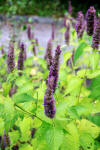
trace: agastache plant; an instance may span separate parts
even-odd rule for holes
[[[45,115],[50,118],[52,118],[50,119],[54,118],[56,113],[55,102],[53,95],[53,89],[54,79],[56,79],[52,76],[51,75],[48,79],[47,89],[46,90],[44,98],[44,107]]]
[[[23,70],[24,66],[24,54],[25,48],[23,43],[21,43],[20,46],[20,50],[18,58],[18,62],[17,66],[18,70]],[[19,75],[22,75],[20,72]]]
[[[93,35],[94,28],[95,22],[95,18],[96,16],[95,15],[96,11],[92,5],[88,10],[86,14],[87,30],[87,34],[90,36]]]
[[[66,25],[65,40],[66,44],[69,45],[70,39],[70,24],[69,21]]]
[[[97,20],[96,19],[96,24],[94,28],[94,31],[92,41],[92,48],[95,49],[99,49],[100,39],[100,15],[99,13]]]
[[[9,44],[9,47],[7,59],[8,72],[12,72],[13,71],[15,66],[14,55],[14,46],[12,42]]]
[[[52,60],[53,62],[52,58],[53,60],[52,51],[52,42],[51,38],[48,42],[46,52],[45,58],[47,62],[47,66],[49,70],[50,68],[51,64],[52,66]]]
[[[79,34],[80,34],[80,30],[82,30],[82,26],[84,21],[84,16],[82,12],[80,12],[82,11],[78,12],[78,15],[76,24],[76,28],[77,36],[79,37],[78,33]]]
[[[53,59],[52,64],[50,68],[50,71],[48,79],[52,76],[54,77],[53,88],[53,94],[55,92],[57,85],[58,78],[59,66],[59,60],[61,52],[60,46],[58,45],[55,51],[55,55]]]

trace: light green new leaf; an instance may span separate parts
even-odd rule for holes
[[[48,129],[45,135],[45,138],[49,148],[51,150],[52,147],[52,150],[59,150],[59,148],[63,141],[63,130],[55,128],[56,127],[52,127]]]
[[[61,147],[61,150],[79,150],[79,137],[77,129],[75,125],[71,122],[71,124],[70,122],[67,126],[67,130],[68,132],[69,133],[65,134],[63,141],[63,143]]]
[[[12,97],[14,102],[17,103],[22,103],[26,102],[33,101],[35,100],[36,102],[36,99],[29,95],[25,93],[21,93],[23,94],[14,94],[13,97]]]
[[[83,149],[84,147],[84,150],[94,150],[94,140],[90,134],[86,133],[82,133],[81,135],[80,133],[80,144]]]
[[[79,132],[82,133],[86,132],[86,133],[90,134],[93,138],[97,138],[99,136],[100,132],[100,128],[91,122],[85,119],[82,119],[79,126]]]
[[[84,48],[86,48],[87,44],[88,43],[83,42],[82,41],[76,50],[75,54],[74,55],[74,64],[75,64],[78,58],[83,54]]]

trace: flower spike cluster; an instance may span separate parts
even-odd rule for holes
[[[55,103],[53,95],[53,91],[52,86],[53,88],[54,77],[53,76],[49,78],[48,81],[47,87],[44,98],[44,105],[45,115],[50,118],[54,118],[56,112]]]
[[[89,36],[93,35],[94,28],[95,22],[95,18],[96,16],[95,15],[96,11],[92,5],[88,10],[86,15],[87,27],[87,33]]]
[[[78,12],[78,15],[76,25],[76,29],[77,35],[79,38],[78,34],[80,34],[80,30],[82,29],[82,26],[84,22],[84,16],[82,12],[80,12],[82,11]]]
[[[100,39],[100,15],[99,13],[97,20],[96,19],[96,24],[94,30],[92,41],[92,47],[95,49],[99,49]]]
[[[33,36],[31,31],[31,27],[30,23],[27,27],[27,35],[29,40],[31,40]]]
[[[8,72],[12,72],[13,71],[15,66],[14,57],[14,46],[12,42],[11,42],[9,46],[8,54],[7,58]]]
[[[48,42],[46,51],[45,58],[47,62],[47,66],[49,70],[50,68],[50,67],[52,64],[53,59],[52,52],[52,41],[51,38]]]
[[[44,108],[46,116],[50,118],[54,118],[54,117],[56,113],[56,111],[54,99],[53,95],[56,89],[57,85],[58,78],[59,64],[59,57],[61,52],[59,44],[56,49],[54,58],[52,64],[50,68],[50,71],[48,77],[47,83],[47,87],[44,98]]]
[[[55,28],[53,23],[52,25],[52,34],[51,37],[53,41],[55,37]]]
[[[18,59],[18,63],[17,66],[18,70],[23,70],[24,66],[24,55],[25,57],[24,52],[25,50],[24,43],[21,43],[20,47],[20,51]],[[20,74],[21,76],[21,73]]]
[[[66,25],[65,40],[66,44],[69,45],[70,37],[70,24],[69,21]]]

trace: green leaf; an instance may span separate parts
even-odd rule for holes
[[[11,102],[11,99],[7,98],[4,102],[3,107],[3,112],[2,110],[1,115],[4,121],[5,125],[5,130],[7,131],[14,125],[16,118],[16,113],[14,108],[14,104],[12,100]]]
[[[15,143],[20,139],[20,135],[19,131],[11,131],[13,132],[9,132],[9,134],[11,145],[17,144]]]
[[[23,85],[18,88],[17,93],[19,94],[26,93],[32,90],[33,90],[33,83],[31,82],[27,82],[23,84]]]
[[[46,141],[50,150],[51,150],[52,147],[52,150],[59,150],[59,148],[63,141],[63,131],[60,129],[54,128],[56,127],[50,127],[47,131],[45,135]]]
[[[97,68],[99,63],[99,53],[95,51],[93,51],[93,53],[89,55],[89,57],[93,70]]]
[[[0,118],[0,137],[4,132],[4,122],[2,118]]]
[[[32,118],[28,117],[30,118],[23,117],[25,118],[20,122],[19,126],[21,131],[21,141],[26,141],[30,140],[31,136],[31,130],[30,130],[33,126],[33,122]]]
[[[9,93],[11,87],[11,83],[6,82],[2,84],[3,90],[3,96],[5,96],[6,97]]]
[[[83,53],[83,52],[87,45],[87,43],[83,42],[82,41],[76,50],[75,54],[74,55],[74,64],[75,64],[77,60]]]
[[[98,114],[93,115],[95,116],[90,116],[88,117],[90,121],[94,123],[95,124],[100,127],[100,115]]]
[[[69,133],[65,134],[63,141],[63,143],[61,147],[61,150],[79,150],[79,137],[77,129],[75,125],[71,122],[71,124],[70,122],[67,126],[67,130],[68,132]]]
[[[35,136],[38,140],[38,144],[39,143],[43,140],[45,139],[45,135],[47,130],[49,129],[51,125],[45,122],[42,122],[41,126],[39,127],[35,135]]]
[[[78,77],[73,76],[70,80],[70,82],[68,82],[68,86],[65,92],[65,95],[69,93],[75,92],[73,93],[77,92],[76,93],[80,90],[81,85],[83,81],[83,80]]]
[[[100,128],[91,122],[85,119],[82,119],[79,126],[79,132],[82,133],[86,132],[86,133],[90,134],[93,138],[97,138],[99,136],[100,132]]]
[[[29,144],[24,144],[20,146],[19,150],[36,150]]]
[[[14,94],[12,98],[15,103],[22,103],[26,102],[33,101],[35,100],[36,102],[36,99],[29,95],[25,93],[21,93],[23,94]]]
[[[94,140],[90,134],[86,133],[82,133],[81,135],[80,133],[80,143],[81,147],[85,150],[94,150]]]
[[[99,99],[100,97],[100,76],[97,77],[93,79],[92,80],[91,84],[89,88],[89,89],[91,92],[89,97],[96,99]]]

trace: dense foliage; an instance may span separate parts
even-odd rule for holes
[[[32,15],[47,16],[60,16],[64,15],[65,12],[69,10],[68,7],[69,3],[68,5],[68,0],[42,0],[42,3],[41,0],[29,0],[31,1],[27,0],[0,0],[0,13],[2,14],[4,14],[2,13],[7,14],[5,13],[13,15],[17,14],[24,15],[30,15],[34,14]],[[90,5],[94,5],[99,11],[100,9],[99,4],[99,0],[94,0],[96,1],[92,0],[91,1],[89,0],[84,0],[86,1],[82,0],[81,1],[79,0],[71,0],[73,8],[73,15],[76,15],[76,12],[81,10],[85,13],[88,8]]]
[[[0,53],[1,51],[0,60],[0,149],[3,150],[100,150],[100,63],[99,65],[100,59],[99,47],[100,41],[100,16],[98,15],[97,19],[91,20],[95,25],[93,31],[93,36],[88,36],[86,28],[90,22],[86,21],[83,16],[82,11],[81,14],[82,18],[80,17],[80,13],[78,13],[78,19],[74,21],[74,18],[67,18],[65,22],[65,26],[60,31],[65,39],[65,45],[56,45],[55,55],[52,54],[52,45],[56,44],[56,40],[53,35],[49,41],[49,45],[48,43],[46,53],[45,55],[44,53],[44,49],[39,45],[39,41],[35,39],[31,31],[31,25],[28,25],[27,30],[27,34],[29,39],[31,43],[27,49],[25,47],[25,43],[19,42],[11,39],[7,53],[4,47],[0,47]],[[26,54],[32,49],[34,55],[27,57]],[[84,23],[81,24],[81,18]],[[54,27],[52,32],[54,35]],[[71,35],[66,37],[66,34]],[[45,60],[43,57],[43,54],[45,56]],[[81,36],[78,35],[81,33]]]

